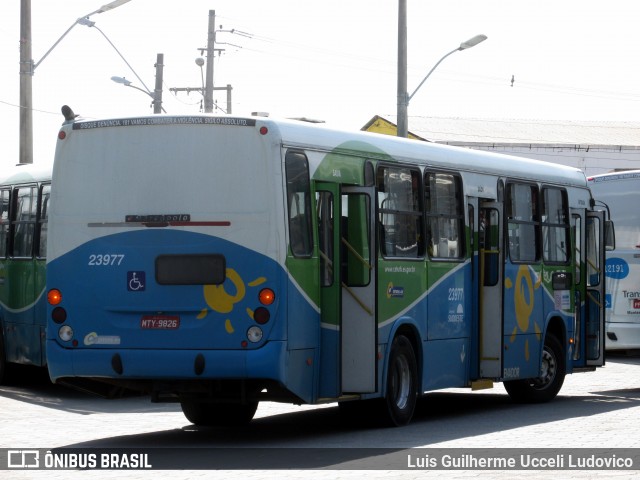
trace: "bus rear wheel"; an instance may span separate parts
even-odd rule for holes
[[[182,410],[186,418],[192,423],[199,426],[242,426],[248,424],[253,418],[258,406],[258,401],[243,403],[214,403],[200,402],[196,400],[182,400],[181,403]]]
[[[542,357],[541,373],[539,377],[532,379],[517,380],[504,382],[504,387],[511,398],[516,401],[522,403],[541,403],[549,401],[556,397],[562,386],[566,372],[566,367],[564,350],[556,336],[552,334],[547,334],[545,341]]]
[[[391,347],[387,377],[383,416],[386,424],[390,426],[402,426],[407,424],[411,421],[416,407],[418,392],[417,363],[415,353],[411,342],[403,335],[399,335],[394,340]]]

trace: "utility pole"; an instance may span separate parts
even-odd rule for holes
[[[397,92],[397,137],[408,137],[408,121],[407,117],[408,113],[407,84],[407,0],[398,0],[398,53]]]
[[[164,55],[158,52],[155,66],[156,70],[156,78],[153,99],[154,110],[154,114],[160,114],[162,111],[162,98],[163,92],[162,88],[163,80]]]
[[[225,114],[232,114],[232,87],[229,83],[224,87],[214,87],[214,70],[215,54],[218,50],[221,52],[225,50],[215,48],[215,36],[216,32],[215,23],[215,10],[209,10],[208,34],[208,38],[206,50],[206,82],[203,81],[203,87],[186,87],[170,88],[170,91],[175,93],[196,91],[201,93],[204,98],[204,113],[212,113],[214,109],[213,92],[217,90],[226,90],[227,93],[226,98],[227,106]],[[202,58],[200,58],[195,61],[202,71],[203,62]],[[205,48],[199,48],[201,55],[204,53]]]
[[[231,92],[232,88],[230,84],[227,84],[226,88],[227,94],[226,98],[227,104],[227,108],[226,112],[227,114],[231,114],[232,113],[232,109]]]
[[[209,13],[208,32],[206,74],[206,82],[204,96],[204,101],[205,113],[213,113],[213,79],[215,55],[215,10],[210,10]]]
[[[29,164],[33,163],[33,120],[32,97],[32,83],[33,73],[31,19],[31,0],[21,0],[20,41],[20,100],[19,125],[20,137],[19,164]]]

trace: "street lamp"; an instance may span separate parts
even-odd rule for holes
[[[445,54],[431,69],[416,88],[410,96],[405,90],[404,99],[399,98],[398,109],[398,128],[397,135],[403,137],[408,137],[408,106],[410,101],[422,85],[444,59],[456,52],[459,51],[471,48],[487,39],[487,35],[479,34],[466,41],[461,43],[458,47]]]
[[[154,113],[157,114],[161,112],[167,113],[161,105],[162,103],[162,90],[151,93],[149,90],[143,89],[132,84],[132,82],[124,77],[112,76],[111,80],[115,82],[142,92],[152,98],[154,107]]]
[[[20,140],[20,164],[28,164],[33,163],[33,111],[32,80],[35,70],[49,54],[71,30],[77,24],[92,26],[93,22],[89,21],[90,16],[108,11],[118,7],[131,0],[115,0],[84,16],[79,18],[71,25],[37,63],[32,58],[31,11],[31,0],[21,0],[21,22],[20,75],[20,118],[19,122]]]
[[[112,76],[110,79],[116,83],[122,84],[125,86],[133,88],[142,92],[148,95],[153,99],[154,98],[153,94],[152,94],[148,91],[138,87],[132,84],[132,82],[124,77]]]

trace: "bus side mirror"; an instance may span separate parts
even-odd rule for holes
[[[605,234],[605,247],[606,251],[611,251],[615,249],[615,232],[614,225],[612,220],[606,220],[604,225],[605,227],[604,236]]]

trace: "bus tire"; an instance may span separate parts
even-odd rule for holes
[[[389,426],[402,426],[407,424],[411,421],[416,407],[418,392],[418,371],[416,357],[412,344],[404,335],[398,335],[392,342],[387,373],[386,390],[384,400],[383,418],[385,424]]]
[[[182,400],[181,403],[182,410],[186,418],[192,423],[199,426],[242,426],[248,424],[253,418],[257,409],[258,401],[243,403],[215,403],[199,402],[196,400]]]
[[[547,334],[544,345],[542,358],[541,373],[540,377],[533,379],[529,379],[509,381],[504,382],[504,386],[507,392],[512,399],[520,403],[541,403],[549,401],[556,397],[562,386],[566,372],[566,362],[565,353],[560,342],[554,334]]]

